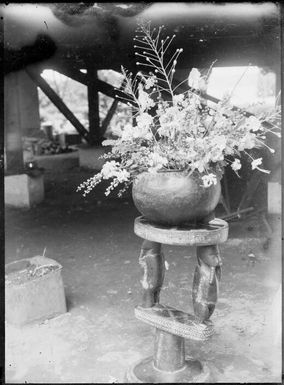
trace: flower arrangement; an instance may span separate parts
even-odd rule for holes
[[[257,169],[265,173],[270,172],[262,168],[262,158],[254,159],[248,150],[265,145],[271,153],[275,152],[265,144],[266,132],[273,132],[278,136],[279,111],[275,110],[271,113],[254,116],[230,105],[230,94],[215,105],[209,107],[201,92],[209,76],[202,76],[197,69],[191,69],[188,79],[178,84],[173,83],[178,58],[183,49],[177,49],[170,57],[168,54],[175,35],[161,39],[163,27],[151,30],[149,22],[138,27],[134,46],[138,60],[137,64],[143,68],[135,76],[122,67],[122,73],[124,77],[124,96],[119,97],[133,107],[135,125],[126,124],[124,128],[115,130],[116,139],[105,140],[102,145],[111,146],[111,151],[102,156],[107,159],[101,171],[80,185],[77,190],[84,190],[84,195],[88,194],[93,188],[103,180],[112,180],[104,193],[107,195],[118,186],[122,184],[118,194],[120,197],[137,175],[143,172],[157,173],[166,170],[182,170],[189,174],[200,173],[204,188],[217,183],[217,175],[221,176],[225,167],[229,165],[237,173],[242,167],[241,154],[246,154],[251,163],[252,169]],[[185,91],[177,92],[187,80],[189,85]]]

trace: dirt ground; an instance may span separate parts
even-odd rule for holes
[[[46,256],[59,262],[63,267],[62,273],[69,312],[55,318],[23,327],[16,327],[6,323],[6,383],[125,383],[125,372],[132,363],[152,354],[154,329],[134,318],[134,307],[140,302],[141,288],[141,273],[138,258],[141,241],[133,232],[133,221],[138,214],[129,196],[121,200],[113,198],[106,199],[101,191],[85,198],[75,192],[77,185],[91,174],[75,168],[64,173],[45,173],[45,199],[43,203],[29,210],[6,208],[5,220],[6,244],[6,263],[41,254],[46,248]],[[278,216],[268,217],[274,231],[270,243],[265,243],[265,227],[260,218],[252,215],[245,220],[230,223],[229,241],[220,247],[223,263],[223,273],[220,287],[219,300],[212,318],[217,333],[207,342],[186,341],[186,353],[207,363],[211,371],[211,382],[235,383],[246,382],[281,382],[281,222]],[[161,295],[161,302],[192,313],[191,294],[192,282],[196,261],[194,248],[164,246],[164,252],[169,266]],[[251,252],[256,256],[253,260],[247,256]]]

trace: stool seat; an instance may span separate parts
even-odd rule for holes
[[[163,244],[185,246],[193,246],[214,245],[222,243],[226,241],[228,237],[228,223],[222,219],[216,218],[213,219],[206,224],[198,224],[198,227],[193,225],[188,224],[180,226],[165,226],[152,223],[142,216],[136,218],[134,224],[134,233],[138,236],[149,241],[157,242]]]
[[[146,323],[159,329],[183,338],[201,341],[205,341],[214,334],[214,330],[212,322],[209,320],[202,323],[197,320],[195,316],[176,309],[167,305],[156,304],[156,305],[150,308],[144,308],[138,305],[135,309],[135,314],[136,318]]]

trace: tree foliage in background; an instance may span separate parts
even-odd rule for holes
[[[86,86],[54,71],[53,72],[49,71],[48,75],[43,73],[43,77],[47,80],[49,84],[83,125],[88,129],[88,111],[87,88]],[[70,132],[76,132],[75,128],[70,124],[62,114],[42,91],[38,89],[39,94],[40,114],[41,122],[49,122],[53,125],[55,133]],[[126,104],[118,103],[116,112],[111,121],[107,131],[107,136],[112,136],[112,132],[116,127],[120,128],[127,123],[131,122],[132,116],[131,110]],[[111,70],[102,70],[98,72],[98,77],[102,80],[116,87],[120,86],[122,79],[120,74]],[[113,99],[99,92],[100,123],[102,123],[109,109],[113,102]]]

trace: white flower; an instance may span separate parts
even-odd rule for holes
[[[257,168],[258,168],[258,166],[262,164],[262,158],[257,158],[259,159],[255,159],[251,162],[252,170],[253,170]]]
[[[150,166],[157,168],[161,168],[168,163],[167,158],[163,157],[156,153],[151,153],[149,157],[149,162]]]
[[[257,158],[259,159],[255,159],[251,162],[252,170],[257,169],[260,171],[265,173],[270,174],[270,171],[268,170],[263,169],[258,167],[258,166],[262,164],[262,158]]]
[[[144,118],[139,122],[139,126],[135,126],[127,125],[124,128],[122,132],[121,141],[132,141],[135,139],[140,138],[148,140],[151,140],[152,136],[152,132],[149,129],[149,128],[142,124],[142,123],[146,121],[147,117],[146,119]],[[148,117],[152,118],[150,115]]]
[[[221,129],[227,125],[228,125],[227,119],[223,116],[221,115],[217,117],[217,113],[215,116],[216,117],[216,121],[214,125],[214,128],[217,129]]]
[[[231,168],[235,171],[239,170],[239,168],[240,170],[242,166],[240,161],[239,159],[235,159],[233,163],[231,164]]]
[[[107,161],[103,166],[101,172],[101,174],[104,179],[108,179],[114,177],[116,173],[119,166],[119,163],[114,161]]]
[[[156,81],[156,80],[154,76],[150,76],[152,77],[148,77],[145,82],[145,89],[149,89],[149,88],[153,87]]]
[[[149,114],[145,112],[136,117],[138,127],[141,128],[145,127],[149,128],[153,121],[153,117]]]
[[[225,149],[227,141],[226,137],[223,135],[217,135],[212,138],[212,143],[213,147],[215,144],[221,152],[222,151]]]
[[[141,84],[139,84],[139,88],[138,95],[139,93],[138,100],[139,104],[142,111],[143,112],[151,107],[154,107],[155,105],[154,101],[151,98],[144,90],[143,92],[143,88]]]
[[[105,195],[109,195],[109,194],[118,184],[123,183],[129,181],[130,177],[130,173],[127,170],[119,168],[121,167],[119,163],[114,161],[109,161],[104,164],[100,173],[102,179],[109,179],[113,178],[113,180],[110,185],[107,189],[105,193]]]
[[[224,160],[224,156],[222,151],[219,151],[221,150],[215,147],[214,150],[210,151],[212,152],[208,154],[207,158],[211,159],[213,161],[211,162],[216,162]],[[209,160],[208,161],[209,163]]]
[[[238,148],[239,151],[243,151],[245,149],[251,149],[256,146],[255,139],[255,134],[251,133],[247,133],[244,137],[241,138],[239,143]]]
[[[194,166],[195,164],[195,168],[197,168],[197,169],[201,174],[205,169],[204,165],[205,163],[206,162],[202,162],[201,160],[198,162],[199,161],[195,162]],[[203,182],[204,184],[204,181]]]
[[[121,169],[123,170],[118,170],[116,174],[116,177],[119,183],[121,183],[125,182],[129,180],[130,174],[127,170]]]
[[[211,173],[207,175],[204,175],[202,178],[204,187],[208,187],[212,185],[212,184],[216,185],[217,183],[217,179],[215,174]]]
[[[255,132],[253,131],[258,131],[262,129],[262,126],[260,121],[254,116],[250,116],[250,117],[246,119],[246,126],[249,130]]]
[[[201,74],[200,73],[196,68],[192,68],[192,69],[188,77],[188,83],[189,87],[195,88],[198,89],[199,85],[200,78]]]
[[[121,136],[121,138],[122,141],[132,140],[133,138],[134,131],[132,125],[128,124],[123,128]]]
[[[134,139],[137,138],[141,138],[147,140],[151,140],[152,136],[152,134],[148,128],[143,126],[141,127],[140,127],[137,126],[132,128],[133,134],[132,134]]]
[[[177,94],[179,95],[174,95],[173,98],[173,104],[176,105],[179,103],[183,103],[182,102],[184,99],[184,95],[182,94]]]
[[[180,130],[182,126],[181,124],[183,115],[182,113],[177,106],[167,107],[163,112],[160,112],[159,116],[159,120],[160,126],[158,130],[158,133],[162,136],[168,137],[172,139],[175,137],[175,132],[181,131]]]

